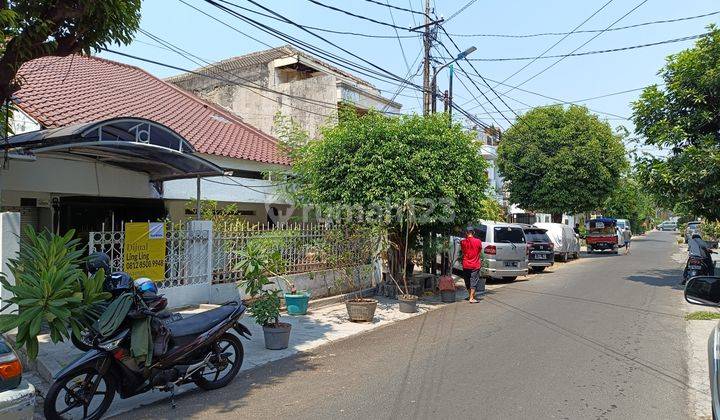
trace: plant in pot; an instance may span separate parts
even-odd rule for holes
[[[282,263],[282,259],[279,251],[268,246],[261,241],[254,241],[250,240],[244,250],[238,251],[239,260],[237,269],[243,274],[243,279],[239,282],[239,286],[244,288],[246,293],[250,297],[248,301],[250,314],[263,329],[266,348],[273,350],[284,349],[288,347],[291,329],[291,324],[280,322],[281,292],[269,278]]]
[[[369,277],[371,271],[368,267],[375,260],[377,245],[373,243],[373,238],[378,238],[375,230],[368,228],[360,228],[356,227],[352,229],[336,229],[329,233],[329,237],[325,237],[328,247],[332,249],[332,244],[341,241],[347,244],[354,244],[341,252],[326,252],[326,258],[331,268],[336,290],[341,293],[347,290],[354,291],[345,302],[349,320],[353,322],[372,322],[379,301],[363,296],[362,291],[363,287],[362,276]],[[353,266],[365,264],[365,267],[353,268]]]
[[[284,294],[284,298],[287,311],[289,315],[305,315],[307,312],[309,301],[311,294],[308,290],[298,290],[294,283],[282,276],[278,276],[286,282],[288,289]],[[314,273],[310,272],[308,275],[311,281],[314,277]]]
[[[404,313],[412,313],[417,312],[417,306],[418,296],[409,293],[408,282],[408,253],[410,246],[410,232],[417,227],[414,203],[410,199],[406,198],[402,204],[400,210],[400,225],[405,227],[404,243],[402,245],[403,254],[402,275],[404,290],[395,282],[400,292],[398,296],[399,306],[399,310]],[[392,281],[395,281],[394,276]]]

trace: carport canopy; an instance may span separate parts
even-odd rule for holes
[[[21,134],[10,137],[6,146],[17,152],[32,155],[68,155],[95,160],[100,162],[134,171],[147,173],[152,181],[223,175],[223,170],[214,164],[196,155],[193,147],[186,139],[171,129],[157,122],[140,118],[115,118],[105,120],[36,131]]]

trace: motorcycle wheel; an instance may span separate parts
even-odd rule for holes
[[[47,420],[72,419],[97,420],[105,413],[110,406],[114,398],[116,390],[116,385],[112,376],[98,372],[93,366],[84,366],[71,371],[54,382],[49,389],[44,402],[44,414]]]
[[[229,333],[224,333],[216,342],[212,344],[209,350],[214,355],[210,357],[215,369],[205,368],[197,374],[194,380],[195,384],[202,389],[207,390],[212,390],[224,387],[232,381],[239,371],[244,358],[244,350],[240,339],[236,336]]]

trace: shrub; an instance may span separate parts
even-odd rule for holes
[[[29,357],[34,360],[38,352],[38,342],[37,337],[44,325],[49,328],[51,340],[55,342],[70,338],[70,333],[80,338],[81,331],[97,319],[101,312],[100,303],[109,298],[109,294],[103,291],[104,273],[102,269],[90,277],[81,269],[83,250],[79,249],[79,239],[73,239],[74,231],[70,231],[61,237],[47,231],[37,234],[31,226],[25,230],[26,238],[21,245],[18,257],[10,260],[9,267],[15,279],[13,286],[2,273],[0,280],[4,288],[14,294],[8,301],[18,307],[17,313],[4,314],[0,315],[0,332],[6,332],[14,328],[18,328],[16,343],[19,348],[25,346]]]

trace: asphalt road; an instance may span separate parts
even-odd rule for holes
[[[688,385],[682,298],[682,290],[677,286],[680,270],[670,257],[675,247],[673,233],[655,232],[634,241],[631,256],[593,255],[496,290],[477,305],[461,302],[402,322],[245,373],[226,388],[211,392],[193,391],[178,398],[175,411],[164,401],[127,414],[125,418],[225,418],[290,419],[361,418],[365,419],[430,418],[536,419],[541,418],[594,419],[599,418],[688,419],[688,395],[699,391]]]

